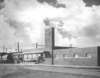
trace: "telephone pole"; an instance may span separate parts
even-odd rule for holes
[[[36,48],[38,48],[38,43],[36,43]]]
[[[7,54],[7,50],[8,50],[6,47],[6,52]]]
[[[3,52],[5,52],[5,45],[3,45]]]
[[[17,42],[17,47],[19,53],[19,42]]]

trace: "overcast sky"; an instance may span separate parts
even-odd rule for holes
[[[16,42],[20,42],[20,45],[24,47],[34,46],[34,43],[44,44],[44,30],[47,25],[54,27],[56,29],[55,36],[55,45],[60,46],[70,46],[71,43],[74,47],[87,47],[96,46],[100,45],[100,0],[0,0],[0,47],[1,49],[4,44],[7,47],[11,47],[17,44],[16,43]]]

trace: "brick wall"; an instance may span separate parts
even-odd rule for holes
[[[98,66],[98,57],[97,59],[98,56],[97,47],[91,47],[89,48],[76,48],[64,49],[54,50],[54,64],[57,65],[73,65],[88,66]]]

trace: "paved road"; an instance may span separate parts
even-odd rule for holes
[[[26,64],[1,64],[0,67],[0,75],[1,73],[0,78],[100,78],[100,76],[93,76],[92,74],[92,76],[88,74],[89,75],[82,75],[81,73],[83,73],[83,71],[84,73],[83,68],[82,71],[79,69],[81,69],[81,68],[75,67],[68,67],[56,66],[44,65],[40,65]],[[92,69],[93,71],[96,69]],[[79,73],[79,71],[80,71],[82,72],[80,73]],[[51,72],[46,72],[49,71]],[[76,74],[74,73],[77,72]],[[89,70],[88,72],[90,72]],[[90,68],[89,69],[90,71]],[[96,70],[97,72],[97,69]]]
[[[43,70],[48,71],[61,72],[65,73],[78,74],[83,75],[96,76],[100,76],[100,68],[99,67],[95,68],[94,66],[94,68],[86,67],[77,67],[79,66],[75,67],[70,66],[72,67],[65,66],[67,67],[63,66],[58,66],[46,65],[42,65],[28,64],[19,64],[17,65],[22,65],[22,67],[33,70],[38,70],[45,71]]]

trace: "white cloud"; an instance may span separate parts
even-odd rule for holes
[[[100,6],[96,6],[88,7],[84,6],[87,5],[82,1],[84,0],[57,0],[59,4],[65,4],[66,6],[66,8],[61,8],[63,7],[57,8],[52,6],[46,3],[41,4],[35,0],[20,0],[22,1],[14,0],[6,0],[5,3],[5,7],[2,13],[5,17],[11,20],[13,20],[19,23],[23,23],[18,25],[18,28],[14,29],[16,28],[12,27],[13,28],[11,34],[13,31],[13,34],[15,37],[14,33],[16,32],[19,37],[18,39],[22,41],[20,42],[25,42],[29,40],[30,40],[30,43],[33,43],[38,42],[42,44],[44,41],[44,33],[45,25],[43,21],[47,18],[50,20],[50,25],[54,26],[57,29],[61,29],[69,33],[72,38],[70,39],[69,40],[66,35],[66,38],[62,38],[61,34],[58,32],[56,32],[56,45],[59,45],[68,46],[71,44],[74,46],[82,47],[89,46],[93,46],[100,45],[99,38],[100,40],[100,30],[99,32],[100,25],[99,20],[100,22]],[[64,23],[63,26],[59,26],[59,25],[61,21]],[[24,41],[25,37],[27,37],[30,39],[25,40]],[[8,27],[11,28],[9,25],[8,23]],[[89,44],[86,43],[89,41]],[[2,20],[6,21],[3,19],[2,19]],[[95,43],[92,42],[95,41]],[[22,36],[23,35],[25,36]]]

